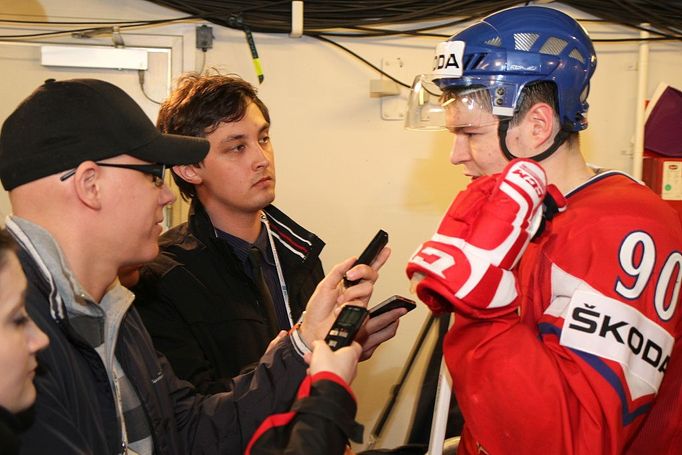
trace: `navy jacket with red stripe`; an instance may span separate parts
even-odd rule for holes
[[[217,237],[208,215],[198,200],[193,200],[188,221],[167,231],[160,239],[161,254],[141,270],[141,279],[133,290],[136,295],[135,304],[158,350],[165,354],[178,376],[191,382],[203,393],[214,393],[226,390],[231,386],[229,379],[255,364],[262,355],[271,339],[266,318],[258,303],[258,292],[252,280],[245,274],[243,266],[226,241]],[[292,316],[295,321],[304,310],[307,302],[324,275],[319,256],[324,244],[316,235],[304,229],[271,204],[265,209],[288,290]]]

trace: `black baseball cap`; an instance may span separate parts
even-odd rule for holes
[[[210,147],[206,139],[161,133],[132,98],[117,86],[104,81],[93,79],[76,79],[60,81],[49,79],[20,104],[4,123],[0,132],[0,179],[6,191],[37,179],[77,167],[81,163],[88,160],[96,161],[125,154],[150,162],[169,165],[198,163],[204,159]]]

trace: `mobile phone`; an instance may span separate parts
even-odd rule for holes
[[[345,305],[337,317],[325,339],[325,341],[333,351],[351,344],[363,324],[367,318],[368,312],[366,308],[354,305]]]
[[[394,295],[369,309],[369,317],[372,318],[398,308],[406,308],[408,312],[412,310],[416,307],[416,303],[412,300],[402,296],[398,295]]]
[[[358,259],[353,265],[363,264],[368,265],[374,260],[386,245],[388,241],[388,233],[380,229],[361,254]],[[359,280],[350,281],[344,277],[344,283],[345,287],[350,287],[358,283]]]

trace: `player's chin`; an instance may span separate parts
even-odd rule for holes
[[[477,170],[466,169],[463,175],[473,181],[481,177],[482,176],[480,172],[476,171]]]

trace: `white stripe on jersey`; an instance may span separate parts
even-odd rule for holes
[[[550,316],[564,318],[560,341],[561,345],[621,363],[627,384],[631,400],[657,392],[662,379],[665,359],[670,356],[674,342],[673,338],[669,333],[636,309],[625,303],[603,295],[583,281],[552,264],[552,301],[544,313]]]

